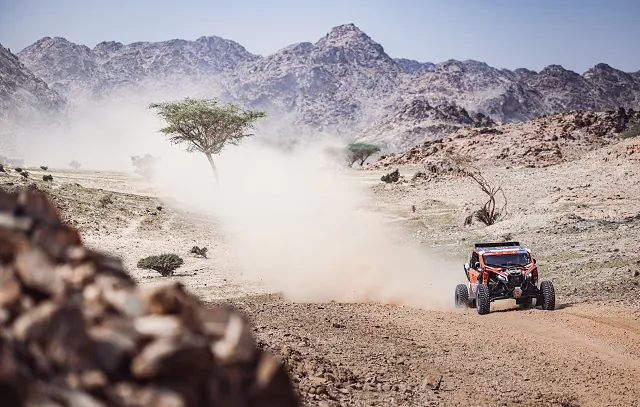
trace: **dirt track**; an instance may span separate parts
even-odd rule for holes
[[[214,222],[193,213],[177,212],[166,206],[135,184],[122,185],[125,179],[113,174],[67,176],[54,173],[56,185],[38,185],[52,194],[67,217],[75,222],[90,245],[121,255],[134,277],[149,284],[167,280],[135,268],[137,259],[152,252],[171,250],[185,256],[185,265],[176,277],[208,302],[229,299],[249,315],[264,346],[280,352],[288,364],[308,405],[441,405],[480,406],[523,405],[596,406],[640,406],[640,308],[637,300],[638,286],[626,267],[635,263],[638,225],[633,222],[621,225],[627,229],[585,227],[576,240],[573,230],[580,221],[560,226],[548,222],[564,214],[558,210],[550,212],[545,196],[540,197],[544,210],[534,207],[531,216],[523,217],[517,231],[536,243],[544,272],[558,283],[558,308],[554,311],[508,309],[510,304],[496,304],[491,315],[479,316],[473,311],[433,311],[374,304],[293,304],[243,281],[225,255],[224,238],[217,233]],[[464,230],[459,221],[465,214],[450,203],[461,183],[455,180],[449,183],[378,191],[379,210],[393,210],[400,227],[423,224],[420,238],[440,247],[444,254],[463,262],[467,246],[450,243],[461,239],[492,238],[510,231],[511,220],[492,229]],[[572,238],[572,251],[579,253],[607,239],[615,245],[615,238],[621,241],[618,251],[597,255],[598,269],[574,268],[583,258],[567,254],[553,243]],[[601,290],[585,302],[580,293],[600,287],[603,280],[628,279],[620,294]],[[638,198],[633,195],[604,208],[617,214],[631,212]],[[187,253],[191,245],[210,243],[210,259],[195,258]],[[103,206],[99,202],[101,197],[112,193],[113,203]],[[409,202],[419,202],[416,216],[409,214]],[[2,179],[17,184],[25,182],[16,176]],[[565,274],[569,266],[585,275]],[[638,173],[632,173],[626,180],[634,185]],[[556,207],[567,210],[566,202],[560,202]]]
[[[357,304],[293,304],[275,300],[258,299],[240,304],[253,318],[259,336],[275,348],[294,348],[307,359],[321,358],[326,362],[304,367],[291,363],[304,391],[317,393],[327,389],[339,401],[327,405],[432,405],[491,406],[511,405],[614,406],[637,406],[640,395],[637,379],[640,374],[640,318],[616,306],[596,304],[563,305],[557,311],[547,312],[539,309],[522,311],[515,309],[499,311],[480,318],[473,310],[461,312],[438,312],[388,306]],[[356,379],[326,386],[317,371],[320,366],[330,371],[339,365],[354,373]],[[310,394],[310,398],[326,399],[324,395]]]

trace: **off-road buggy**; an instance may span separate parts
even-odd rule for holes
[[[503,242],[499,243],[477,243],[472,251],[469,263],[464,265],[464,270],[469,284],[458,284],[455,290],[455,301],[456,307],[463,307],[476,308],[479,315],[489,314],[491,302],[504,299],[515,299],[517,304],[522,308],[529,308],[540,305],[543,310],[553,310],[555,306],[555,290],[551,281],[538,281],[538,272],[536,261],[532,256],[530,249],[523,246],[518,242]]]

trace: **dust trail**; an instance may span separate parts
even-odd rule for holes
[[[239,147],[226,149],[218,160],[222,189],[217,193],[206,159],[200,154],[187,154],[165,140],[157,131],[162,125],[147,107],[150,101],[172,99],[165,95],[139,93],[134,99],[116,99],[89,105],[76,106],[67,126],[44,128],[23,127],[24,136],[17,148],[29,164],[65,168],[72,159],[79,160],[85,169],[114,169],[132,172],[130,156],[148,153],[161,157],[155,188],[167,202],[177,202],[217,218],[228,239],[230,253],[245,278],[262,283],[271,290],[283,292],[290,299],[304,301],[341,301],[390,303],[417,307],[450,308],[455,284],[461,278],[460,265],[446,262],[417,244],[403,243],[398,231],[386,223],[382,215],[362,210],[371,198],[367,188],[346,175],[337,152],[344,143],[327,139],[322,142],[312,142],[320,137],[317,133],[302,132],[290,125],[286,117],[272,116],[258,132],[259,136]]]
[[[459,265],[445,262],[418,245],[400,241],[401,237],[397,231],[386,223],[381,214],[368,212],[362,209],[370,198],[368,189],[346,176],[337,163],[340,157],[328,155],[326,151],[335,151],[336,146],[328,142],[295,146],[287,151],[252,142],[224,153],[220,160],[221,189],[217,195],[213,188],[212,176],[203,157],[195,156],[191,161],[180,163],[180,170],[189,174],[187,178],[177,175],[174,166],[162,170],[160,175],[162,191],[218,218],[228,237],[231,251],[246,278],[259,281],[270,289],[283,292],[290,299],[300,301],[378,302],[418,307],[447,309],[451,307],[454,287],[460,280]]]

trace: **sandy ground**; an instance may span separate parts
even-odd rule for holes
[[[502,182],[509,198],[509,215],[495,226],[463,225],[465,217],[482,202],[482,195],[466,178],[446,177],[435,181],[382,185],[377,172],[355,172],[350,175],[370,184],[375,196],[369,208],[386,214],[390,222],[407,231],[406,239],[419,241],[444,257],[461,262],[459,271],[474,240],[516,239],[531,247],[539,262],[542,277],[553,280],[558,294],[556,311],[518,310],[509,303],[495,304],[491,314],[479,317],[474,310],[439,311],[378,304],[292,303],[243,278],[228,255],[228,248],[215,220],[192,212],[175,210],[141,181],[117,173],[53,172],[55,183],[36,182],[39,188],[51,193],[65,217],[78,227],[88,245],[119,255],[135,278],[147,285],[178,279],[207,302],[230,301],[248,314],[263,345],[279,353],[288,365],[307,405],[499,406],[532,405],[581,406],[640,406],[640,326],[639,249],[640,168],[620,160],[601,161],[596,172],[587,163],[602,158],[602,154],[549,168],[489,169],[487,177]],[[163,278],[135,267],[138,258],[167,251],[179,253],[186,261],[173,278]],[[15,174],[0,175],[0,187],[9,188],[30,183]],[[207,260],[188,253],[193,245],[209,247]],[[43,174],[30,170],[33,179]],[[411,169],[402,171],[409,178]]]

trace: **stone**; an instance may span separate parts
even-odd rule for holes
[[[211,355],[204,340],[188,335],[178,338],[164,337],[157,339],[146,346],[133,360],[131,364],[131,372],[135,378],[142,379],[173,378],[183,380],[200,377],[209,373],[213,367]]]
[[[131,332],[127,333],[125,329],[118,329],[114,327],[103,326],[92,328],[89,332],[89,336],[93,342],[93,355],[98,366],[109,376],[114,376],[119,372],[128,370],[128,364],[136,351],[136,334]]]
[[[180,320],[176,317],[172,316],[152,315],[147,315],[136,318],[133,323],[136,330],[139,334],[150,337],[178,336],[183,331],[184,327]]]
[[[61,275],[54,272],[54,268],[52,263],[42,251],[33,249],[28,251],[22,251],[17,254],[15,261],[15,266],[22,282],[26,287],[51,296],[60,295],[64,289],[64,284]]]
[[[6,267],[0,266],[0,307],[6,307],[17,303],[21,296],[22,290],[20,285],[12,269]]]

